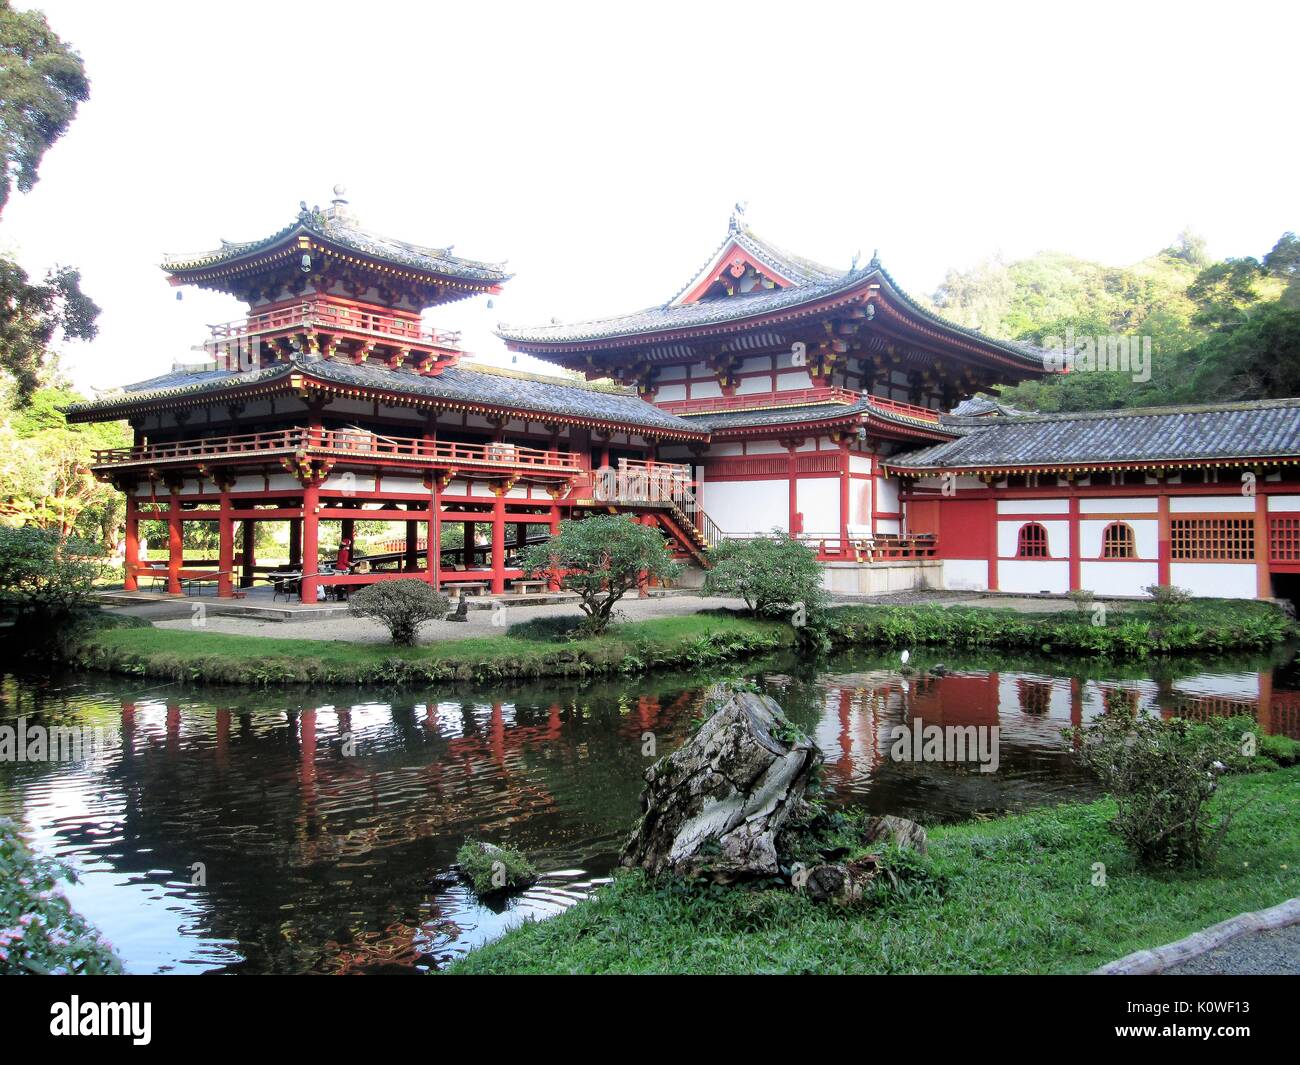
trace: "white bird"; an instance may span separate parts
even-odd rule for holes
[[[910,650],[905,650],[900,654],[901,662],[904,666],[909,662],[910,658]]]

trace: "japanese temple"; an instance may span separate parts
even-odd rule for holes
[[[1300,570],[1300,401],[1066,415],[1023,415],[977,394],[1047,373],[1041,351],[950,323],[907,295],[875,258],[837,269],[791,254],[757,236],[737,212],[711,257],[668,301],[611,319],[498,329],[508,348],[554,364],[554,375],[498,369],[465,356],[458,336],[428,327],[424,313],[457,300],[495,295],[511,278],[502,266],[379,236],[363,229],[340,194],[327,209],[307,208],[271,237],[165,262],[170,283],[226,292],[248,305],[246,318],[211,329],[212,365],[179,369],[69,409],[71,421],[127,420],[135,431],[132,447],[97,453],[93,471],[127,494],[126,589],[149,577],[173,595],[208,580],[227,598],[266,574],[255,558],[255,523],[286,522],[303,602],[315,602],[322,590],[414,575],[441,589],[521,590],[518,550],[568,518],[613,510],[660,530],[694,581],[719,538],[786,530],[816,549],[833,591],[867,593],[919,587],[1140,595],[1145,585],[1174,583],[1201,595],[1284,595]],[[405,537],[365,572],[335,572],[320,562],[321,523],[336,522],[349,540],[357,520],[404,523]],[[212,566],[186,566],[182,523],[218,522],[219,555]],[[166,521],[170,560],[161,567],[139,556],[139,522]],[[442,535],[448,522],[464,532],[454,547]]]

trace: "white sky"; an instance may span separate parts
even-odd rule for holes
[[[206,335],[205,324],[239,317],[236,301],[190,289],[180,303],[156,266],[164,252],[207,250],[223,239],[257,239],[291,222],[300,200],[325,205],[338,181],[368,229],[490,260],[507,258],[516,276],[489,311],[481,298],[435,312],[438,326],[465,329],[467,345],[487,357],[505,350],[489,331],[495,321],[528,324],[630,311],[665,301],[715,250],[734,201],[748,200],[748,223],[773,241],[836,266],[875,249],[905,289],[928,294],[950,266],[964,267],[997,252],[1013,258],[1050,247],[1120,265],[1159,250],[1190,223],[1219,255],[1263,255],[1283,230],[1300,228],[1295,190],[1300,148],[1292,134],[1292,50],[1300,20],[1297,4],[1089,3],[980,4],[652,3],[338,3],[43,0],[52,27],[83,54],[93,91],[67,135],[46,157],[36,190],[10,201],[0,235],[31,270],[62,262],[82,267],[86,290],[104,307],[97,341],[68,347],[62,364],[81,388],[110,386],[160,374]]]

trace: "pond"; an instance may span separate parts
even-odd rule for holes
[[[543,918],[575,902],[612,874],[620,846],[636,816],[643,769],[687,739],[719,670],[708,675],[660,675],[607,683],[404,691],[195,689],[74,672],[38,680],[7,677],[0,692],[0,725],[78,728],[93,741],[64,761],[0,761],[0,813],[22,821],[42,852],[68,860],[82,879],[68,890],[72,903],[101,928],[132,972],[420,972],[435,969],[528,916]],[[1075,765],[1060,731],[1119,702],[1185,716],[1247,714],[1270,730],[1300,737],[1300,680],[1290,654],[1167,665],[1099,668],[1067,660],[943,655],[932,649],[916,654],[904,676],[896,654],[858,653],[812,662],[783,656],[735,666],[728,679],[749,680],[774,696],[826,754],[825,782],[833,801],[932,824],[1091,796],[1094,787]],[[481,906],[451,874],[457,846],[474,837],[509,843],[528,853],[546,874],[536,888],[500,907]],[[997,726],[996,772],[974,762],[899,760],[891,755],[895,725]]]

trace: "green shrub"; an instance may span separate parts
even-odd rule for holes
[[[57,886],[61,880],[75,881],[75,874],[60,863],[35,856],[12,819],[0,818],[0,975],[33,974],[107,974],[121,972],[121,964],[109,945],[85,919],[74,911]]]
[[[0,526],[0,602],[31,630],[50,634],[92,605],[95,582],[104,574],[105,550],[98,544],[61,535],[55,530],[31,527],[15,528]]]
[[[393,644],[401,646],[414,645],[420,624],[444,617],[449,609],[449,600],[424,581],[416,579],[400,579],[393,581],[377,582],[351,595],[348,601],[349,615],[378,620],[388,628]]]
[[[1157,618],[1165,622],[1171,622],[1180,616],[1192,598],[1191,592],[1177,586],[1152,584],[1142,590],[1153,599]]]
[[[480,896],[526,888],[537,880],[537,870],[522,853],[512,848],[479,841],[465,841],[457,852],[456,858],[462,873]]]
[[[672,580],[680,574],[680,567],[672,558],[659,531],[636,522],[626,515],[597,515],[580,520],[565,520],[560,523],[560,530],[545,543],[531,546],[521,554],[519,564],[530,576],[559,574],[562,587],[580,595],[580,608],[586,617],[584,627],[589,633],[598,634],[604,631],[611,620],[616,603],[645,580]]]
[[[746,539],[725,539],[709,551],[709,567],[704,588],[709,594],[734,596],[743,599],[752,614],[759,616],[775,616],[801,606],[805,617],[820,609],[826,598],[822,583],[824,576],[815,551],[778,528],[774,529],[771,536]]]
[[[1207,728],[1179,719],[1166,720],[1141,713],[1132,717],[1119,709],[1109,709],[1090,724],[1066,733],[1077,742],[1077,755],[1098,777],[1119,807],[1112,825],[1142,866],[1195,866],[1212,858],[1232,818],[1231,810],[1221,815],[1216,823],[1205,808],[1217,789],[1221,777],[1241,750],[1232,732],[1222,728]]]

